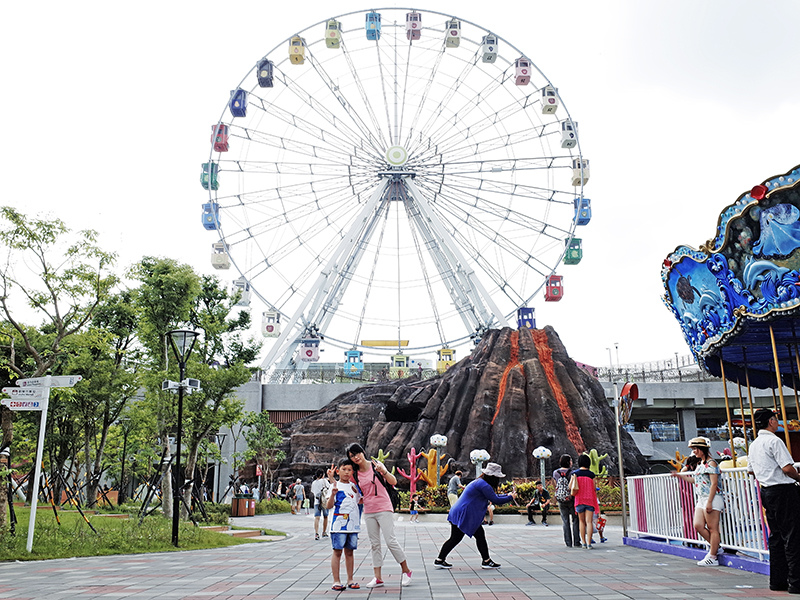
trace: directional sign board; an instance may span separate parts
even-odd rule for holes
[[[44,406],[44,402],[39,400],[17,399],[2,398],[0,401],[0,405],[6,406],[11,410],[43,410]]]
[[[47,385],[50,387],[72,387],[78,382],[82,380],[82,376],[78,375],[69,375],[65,376],[49,376],[49,384],[47,383],[48,377],[39,377],[23,379],[19,379],[15,381],[16,385],[20,387],[42,387]]]
[[[44,399],[46,391],[44,388],[32,389],[9,387],[1,388],[3,393],[8,395],[15,399],[38,400]]]

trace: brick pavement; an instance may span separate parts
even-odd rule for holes
[[[766,576],[725,568],[701,568],[688,560],[623,546],[619,527],[605,529],[610,541],[591,551],[564,547],[560,525],[549,527],[499,524],[486,529],[492,558],[503,565],[498,571],[482,570],[474,542],[467,538],[448,556],[454,567],[451,571],[433,569],[432,562],[450,529],[445,523],[409,524],[406,519],[397,523],[397,536],[404,546],[413,572],[413,584],[405,589],[399,586],[399,569],[389,555],[383,571],[387,587],[370,590],[363,587],[373,576],[365,533],[356,552],[356,579],[363,589],[342,591],[342,598],[422,600],[509,600],[550,598],[611,600],[642,599],[772,598],[787,594],[769,591]],[[292,534],[288,539],[213,550],[28,562],[0,563],[0,600],[120,599],[141,600],[298,600],[310,598],[334,599],[339,593],[331,591],[329,539],[313,540],[313,518],[306,516],[274,515],[234,519],[238,525],[284,530]]]

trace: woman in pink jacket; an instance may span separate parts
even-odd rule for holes
[[[595,512],[599,514],[599,506],[594,479],[596,475],[589,469],[591,462],[589,456],[583,454],[578,457],[578,470],[572,474],[577,478],[579,488],[575,496],[575,510],[578,515],[580,528],[580,535],[583,549],[594,549],[591,543],[593,528],[593,516]]]

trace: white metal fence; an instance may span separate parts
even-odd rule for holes
[[[694,528],[693,522],[696,499],[695,485],[668,474],[627,477],[630,518],[629,533],[689,543],[705,543]],[[747,472],[746,468],[722,469],[719,480],[725,504],[721,517],[721,545],[726,548],[755,555],[765,561],[769,554],[767,546],[767,530],[762,508],[758,484]]]

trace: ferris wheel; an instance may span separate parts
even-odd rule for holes
[[[276,338],[264,361],[263,368],[303,368],[297,353],[307,360],[318,359],[319,345],[347,350],[388,346],[416,353],[468,344],[490,327],[503,326],[545,289],[560,299],[560,289],[549,289],[563,260],[571,265],[581,258],[575,227],[589,222],[590,206],[582,191],[589,177],[589,164],[581,155],[576,126],[555,87],[522,51],[494,33],[465,20],[433,11],[389,8],[344,14],[321,21],[287,38],[257,60],[231,94],[219,119],[212,127],[211,151],[200,180],[210,195],[203,207],[203,226],[220,234],[211,259],[216,268],[235,267],[245,302],[251,293],[263,303],[264,335]]]

